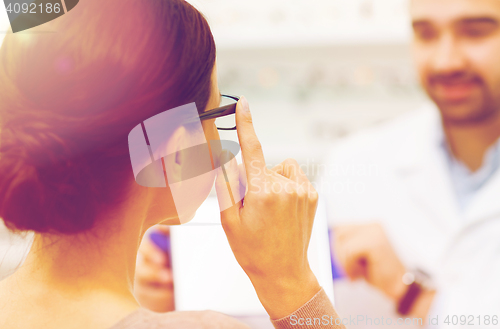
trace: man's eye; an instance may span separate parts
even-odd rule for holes
[[[414,33],[415,37],[421,40],[425,41],[429,41],[437,37],[438,36],[438,32],[434,29],[429,27],[414,27]]]
[[[465,37],[474,38],[478,38],[485,37],[493,33],[498,30],[498,25],[494,23],[488,22],[482,22],[480,23],[465,24],[459,27],[459,33]]]

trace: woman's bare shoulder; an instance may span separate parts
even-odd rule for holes
[[[108,329],[175,329],[210,329],[214,328],[227,329],[250,329],[247,325],[240,322],[235,319],[221,313],[210,311],[173,312],[165,313],[157,313],[141,308],[128,316],[110,328]]]

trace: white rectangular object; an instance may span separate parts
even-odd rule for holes
[[[250,281],[237,262],[232,252],[220,222],[220,212],[216,197],[209,197],[197,212],[196,216],[190,223],[180,226],[172,227],[171,236],[176,310],[180,311],[195,310],[212,310],[235,316],[256,316],[266,314]],[[333,302],[333,288],[331,262],[325,207],[320,200],[311,238],[308,255],[311,268],[329,297]]]

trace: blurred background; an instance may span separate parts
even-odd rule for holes
[[[358,130],[375,125],[422,106],[426,99],[418,83],[410,52],[411,30],[407,0],[255,0],[251,1],[235,0],[189,0],[206,15],[212,28],[218,48],[219,85],[222,92],[246,96],[250,103],[258,135],[262,142],[267,162],[272,166],[289,157],[295,158],[304,166],[308,166],[309,179],[314,179],[314,167],[323,162],[326,148],[339,139]]]

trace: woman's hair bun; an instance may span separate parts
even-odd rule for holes
[[[194,7],[184,0],[86,0],[64,15],[31,30],[29,35],[7,34],[0,49],[0,216],[10,229],[69,234],[87,230],[116,210],[116,206],[130,198],[131,185],[135,183],[128,150],[128,134],[139,123],[169,109],[195,102],[200,112],[205,108],[211,96],[212,78],[216,55],[215,43],[207,21]]]
[[[79,170],[76,161],[82,161],[73,156],[64,140],[51,131],[43,131],[44,124],[3,129],[0,133],[2,143],[0,147],[0,209],[0,215],[9,229],[16,231],[56,232],[65,233],[75,233],[92,227],[94,218],[91,205],[78,207],[78,203],[88,203],[91,199],[88,187],[89,177],[85,177],[85,171]]]

